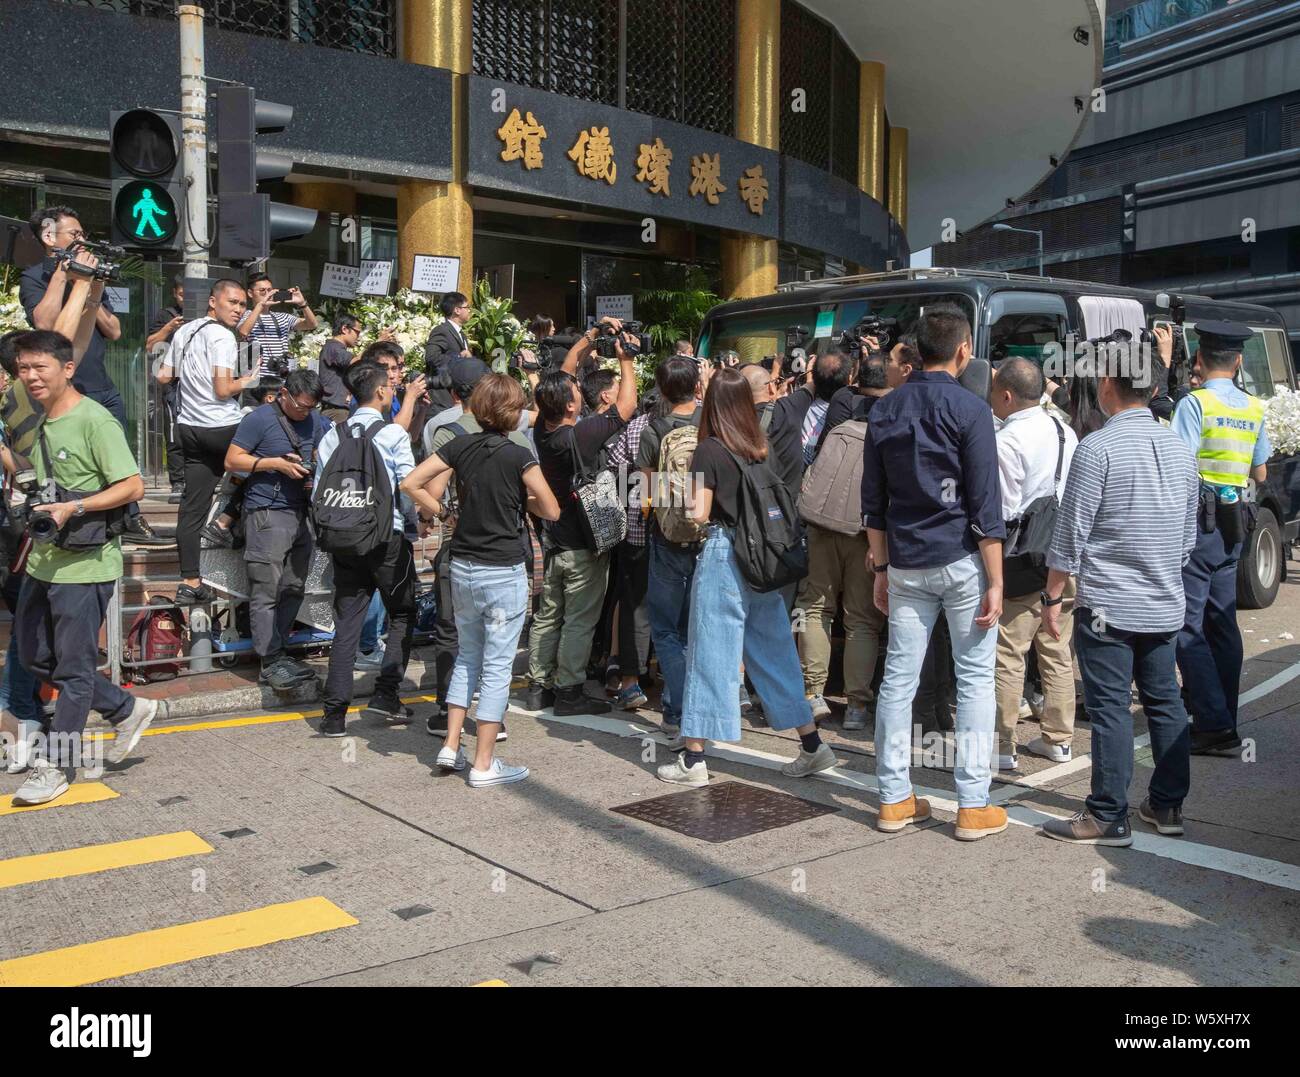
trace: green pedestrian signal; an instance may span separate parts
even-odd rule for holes
[[[135,181],[124,185],[117,191],[114,212],[115,222],[120,233],[129,237],[130,244],[144,246],[166,246],[174,240],[178,231],[176,203],[166,188],[148,181]]]

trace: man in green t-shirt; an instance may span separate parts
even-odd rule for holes
[[[115,763],[124,759],[159,712],[159,701],[136,699],[97,672],[98,640],[114,585],[124,568],[117,538],[89,548],[63,548],[72,530],[142,498],[144,484],[119,423],[104,407],[79,393],[71,384],[76,368],[70,341],[56,332],[36,330],[15,340],[18,376],[33,401],[43,408],[45,417],[31,454],[42,490],[52,481],[57,487],[56,500],[37,510],[52,517],[59,533],[52,541],[32,543],[14,623],[22,663],[34,676],[59,690],[52,726],[26,780],[14,796],[15,804],[41,804],[62,796],[84,755],[81,742],[90,709],[95,709],[117,728],[107,759]]]

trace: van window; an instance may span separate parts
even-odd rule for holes
[[[975,322],[975,307],[970,297],[960,293],[934,293],[925,295],[891,295],[849,300],[839,304],[836,313],[833,339],[837,341],[843,332],[854,329],[865,317],[872,316],[897,319],[898,326],[890,331],[891,341],[896,342],[902,336],[915,332],[917,322],[925,309],[941,304],[953,304],[963,311],[974,328]]]
[[[1068,328],[1065,300],[1059,295],[1033,292],[998,292],[990,297],[985,314],[988,328],[985,344],[986,353],[994,366],[1009,357],[1026,357],[1042,366],[1044,349],[1051,344],[1064,344]]]
[[[784,354],[786,344],[786,329],[799,325],[808,331],[809,339],[806,346],[811,352],[813,345],[812,334],[815,330],[817,318],[817,306],[810,305],[806,307],[766,311],[752,311],[715,319],[708,328],[708,355],[715,356],[725,350],[735,350],[740,356],[742,362],[758,362],[769,356]]]
[[[1246,391],[1255,396],[1266,399],[1274,395],[1274,379],[1271,371],[1268,350],[1264,336],[1266,330],[1252,326],[1253,334],[1245,343],[1240,373],[1236,381]],[[1193,324],[1187,323],[1185,329],[1189,362],[1194,365],[1199,343],[1199,339]]]
[[[1284,332],[1279,329],[1270,329],[1263,332],[1268,354],[1269,368],[1274,387],[1283,386],[1293,388],[1292,371],[1290,359],[1290,349]]]

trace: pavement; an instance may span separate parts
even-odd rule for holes
[[[934,820],[894,835],[879,833],[870,731],[844,733],[836,717],[823,727],[842,764],[816,779],[786,779],[776,768],[798,751],[795,737],[750,723],[739,743],[711,748],[714,794],[777,795],[745,817],[772,828],[718,843],[614,810],[679,793],[666,820],[677,827],[708,819],[695,794],[656,781],[653,766],[669,758],[653,711],[570,717],[511,710],[500,756],[533,769],[524,783],[479,791],[433,767],[440,740],[425,734],[423,719],[432,702],[421,671],[405,693],[418,718],[407,726],[356,714],[341,741],[316,734],[318,704],[166,720],[150,731],[124,764],[77,783],[68,796],[44,808],[6,807],[21,778],[0,775],[0,901],[12,929],[0,943],[0,984],[243,985],[1219,985],[1294,985],[1300,981],[1300,841],[1293,770],[1300,743],[1300,639],[1300,581],[1292,577],[1271,609],[1240,613],[1247,649],[1241,727],[1247,759],[1194,758],[1184,838],[1162,838],[1136,819],[1131,849],[1072,847],[1044,838],[1035,824],[1077,810],[1088,790],[1088,726],[1076,731],[1074,762],[1059,765],[1022,754],[1023,778],[993,786],[1013,820],[1005,833],[972,844],[954,840],[951,773],[917,768],[913,780],[934,805]],[[1139,738],[1131,803],[1138,803],[1151,772]],[[1022,743],[1037,734],[1033,722],[1020,723]],[[806,818],[782,825],[787,808]]]

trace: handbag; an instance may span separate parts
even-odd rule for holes
[[[1028,506],[1019,518],[1008,525],[1008,535],[1004,548],[1004,595],[1008,598],[1016,598],[1042,591],[1047,581],[1046,555],[1052,539],[1059,505],[1056,492],[1062,472],[1065,442],[1064,429],[1055,416],[1049,416],[1058,430],[1058,454],[1052,492],[1036,499]]]
[[[583,522],[589,547],[597,554],[610,550],[625,538],[627,533],[627,512],[619,496],[619,485],[616,475],[604,463],[604,445],[601,450],[601,459],[594,472],[588,473],[583,467],[578,451],[575,431],[571,436],[570,444],[574,467],[572,485],[573,494],[578,503],[580,516]]]

